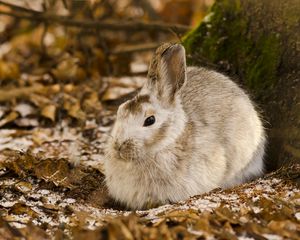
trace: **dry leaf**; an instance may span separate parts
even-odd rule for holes
[[[64,108],[68,113],[68,115],[72,117],[84,121],[86,117],[84,112],[81,109],[80,102],[76,99],[75,98],[69,99],[71,98],[64,100]]]
[[[0,61],[0,80],[11,79],[18,79],[20,74],[19,72],[19,68],[17,64],[12,62],[8,62],[1,60]]]
[[[79,67],[78,63],[80,59],[79,58],[69,57],[68,58],[59,63],[55,70],[54,68],[52,71],[56,78],[64,82],[67,81],[72,81],[79,82],[85,79],[86,77],[86,72],[80,67]]]
[[[49,235],[44,231],[40,228],[36,226],[31,223],[27,225],[26,228],[23,228],[19,230],[22,232],[23,236],[26,236],[26,240],[47,240],[49,239]]]
[[[51,101],[47,98],[43,96],[36,94],[31,94],[29,97],[29,99],[34,105],[39,107],[41,108],[46,105],[50,105],[51,103]]]
[[[13,111],[11,112],[2,119],[0,121],[0,127],[1,127],[7,124],[8,123],[12,122],[18,118],[19,116],[19,114],[17,112]]]
[[[99,112],[102,110],[102,106],[99,100],[97,92],[90,92],[86,98],[84,99],[82,104],[83,108],[86,112],[94,113],[96,112],[94,111]]]
[[[103,94],[102,101],[104,101],[115,100],[123,97],[129,94],[130,93],[134,92],[137,89],[131,88],[127,88],[116,87],[112,88],[108,88],[104,95]]]
[[[36,217],[38,216],[36,212],[34,211],[28,206],[22,203],[17,203],[12,207],[11,206],[10,211],[12,214],[19,215],[25,214],[31,217]]]
[[[52,104],[48,105],[47,105],[42,108],[41,113],[42,116],[47,118],[53,121],[53,122],[55,121],[56,111],[56,106]]]
[[[32,184],[28,182],[20,181],[22,182],[19,182],[15,184],[15,188],[21,192],[24,193],[30,192],[32,189]]]
[[[281,236],[285,237],[289,239],[296,239],[300,236],[295,232],[298,231],[299,233],[300,229],[300,224],[298,223],[299,224],[294,223],[289,220],[277,221],[272,220],[268,225],[269,228],[276,233]]]

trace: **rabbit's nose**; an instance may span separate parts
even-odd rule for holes
[[[119,145],[117,150],[119,155],[121,159],[126,161],[133,160],[135,156],[134,148],[134,144],[132,140],[126,140]]]
[[[120,152],[125,151],[131,149],[133,146],[133,141],[131,139],[127,139],[129,140],[125,140],[121,145],[120,143],[119,150],[120,151],[122,151]]]
[[[129,140],[126,140],[120,143],[121,142],[117,141],[114,142],[114,146],[115,150],[116,150],[120,152],[127,150],[125,149],[130,149],[132,146],[133,145],[132,140],[128,139]]]

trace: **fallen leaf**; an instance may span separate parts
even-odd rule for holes
[[[97,92],[94,91],[87,94],[89,95],[84,99],[82,104],[83,108],[86,112],[88,112],[92,113],[96,111],[96,112],[100,112],[102,110],[102,106],[99,100]]]
[[[77,99],[73,98],[69,98],[64,101],[64,109],[67,111],[68,115],[76,119],[83,120],[85,120],[86,116],[84,112],[81,109],[80,103]]]
[[[57,67],[54,69],[52,71],[56,78],[60,80],[61,81],[66,82],[70,81],[75,82],[79,82],[85,79],[86,77],[86,73],[83,68],[79,67],[79,58],[69,56],[68,58],[59,63]]]
[[[269,228],[276,233],[281,236],[285,237],[289,239],[298,239],[299,235],[296,232],[298,231],[299,233],[300,229],[300,225],[299,223],[297,224],[289,220],[277,221],[272,220],[268,225]]]
[[[38,216],[36,212],[31,209],[30,207],[25,204],[21,203],[17,203],[12,207],[10,209],[10,213],[17,215],[20,215],[25,214],[31,217],[36,217]]]
[[[17,64],[12,62],[8,62],[1,60],[0,61],[0,80],[11,79],[18,79],[20,74],[19,72],[19,68]]]
[[[36,106],[42,108],[43,106],[50,105],[51,103],[51,101],[47,98],[43,96],[36,94],[32,94],[29,96],[29,100]]]
[[[1,127],[7,124],[8,123],[12,122],[18,118],[19,116],[19,114],[17,112],[13,111],[11,112],[2,119],[1,119],[0,123],[0,127]]]
[[[56,111],[56,106],[52,104],[48,105],[47,105],[43,107],[41,111],[41,115],[53,121],[53,122],[55,121]]]
[[[21,181],[17,183],[16,182],[15,187],[16,189],[21,192],[24,193],[30,192],[32,189],[32,184],[28,182]]]

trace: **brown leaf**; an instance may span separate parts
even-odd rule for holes
[[[32,94],[29,96],[29,100],[36,106],[42,108],[43,106],[50,105],[51,103],[51,101],[46,97],[36,94]]]
[[[21,192],[24,193],[30,192],[32,190],[32,186],[31,183],[22,181],[21,181],[17,183],[16,182],[15,187],[16,189]]]
[[[41,111],[41,115],[53,121],[53,122],[55,121],[56,111],[56,106],[52,104],[48,105],[47,105],[43,107]]]
[[[78,62],[79,64],[79,58],[70,57],[60,62],[56,68],[56,69],[51,70],[57,79],[65,82],[66,81],[72,81],[79,82],[85,79],[86,77],[86,73],[83,68],[79,67]]]
[[[13,205],[14,206],[10,208],[10,213],[17,215],[20,215],[25,214],[31,217],[36,217],[39,215],[28,206],[22,203],[17,203]]]
[[[203,212],[205,213],[202,213],[201,218],[198,219],[193,225],[193,230],[202,232],[204,233],[202,234],[208,238],[212,236],[212,230],[213,230],[211,226],[210,225],[209,218],[211,217],[211,213],[207,212]]]
[[[81,109],[80,103],[76,98],[70,97],[66,97],[65,101],[64,102],[64,108],[68,113],[68,115],[76,119],[83,120],[81,121],[85,120],[86,116],[84,112]],[[67,96],[66,93],[65,96]]]
[[[189,210],[174,210],[166,214],[165,215],[164,217],[169,219],[173,221],[181,223],[181,222],[186,221],[189,219],[198,219],[198,216],[197,211],[191,209]]]
[[[2,119],[1,119],[0,123],[0,127],[1,127],[7,124],[8,123],[12,122],[18,118],[19,116],[19,114],[17,112],[13,111],[11,112]]]
[[[47,203],[43,203],[43,208],[50,209],[48,210],[58,211],[59,209],[60,208],[56,205]]]
[[[271,232],[267,229],[269,228],[264,227],[262,224],[258,224],[254,222],[249,222],[251,223],[247,223],[243,228],[243,233],[244,231],[246,232],[252,237],[259,240],[266,240],[265,236],[264,238],[263,235],[264,234],[268,234]]]
[[[73,92],[76,88],[75,88],[74,84],[68,84],[64,85],[64,89],[63,87],[64,92],[69,93]]]
[[[92,113],[96,112],[100,112],[102,110],[102,106],[99,100],[97,92],[93,91],[93,92],[88,93],[88,95],[83,101],[82,105],[85,111],[88,112]]]
[[[12,99],[24,97],[29,97],[33,94],[35,93],[39,93],[47,91],[47,88],[42,85],[36,84],[36,85],[28,87],[24,87],[18,88],[14,87],[13,89],[9,88],[0,90],[0,102],[3,101],[11,101]]]
[[[22,177],[25,177],[28,173],[32,171],[32,170],[40,159],[37,158],[33,156],[29,153],[24,153],[19,151],[11,150],[6,150],[1,152],[3,155],[5,159],[4,165],[8,168],[10,169],[18,175]]]
[[[298,239],[299,235],[297,234],[297,230],[299,233],[300,229],[300,224],[294,223],[292,221],[288,220],[280,221],[276,221],[272,220],[268,225],[269,228],[276,233],[281,236],[285,237],[289,239]]]
[[[47,181],[53,182],[55,185],[60,186],[71,187],[70,179],[68,178],[70,174],[70,167],[68,162],[64,159],[55,160],[53,159],[46,159],[42,161],[41,161],[35,166],[34,171],[35,175],[39,178],[44,180]]]
[[[110,239],[117,239],[115,240],[122,238],[127,240],[133,240],[134,239],[131,232],[130,231],[127,227],[122,221],[121,219],[114,219],[111,221],[113,222],[108,224],[108,230],[110,237]]]
[[[103,101],[115,100],[123,97],[124,96],[128,95],[128,94],[133,92],[136,90],[133,88],[127,88],[116,87],[112,88],[108,88],[106,92],[104,94],[102,98],[102,102]]]
[[[24,228],[20,229],[20,230],[25,237],[26,235],[26,240],[45,240],[49,239],[49,237],[46,232],[42,229],[36,226],[31,223],[30,223]]]
[[[221,206],[215,210],[216,215],[218,216],[220,221],[229,221],[230,223],[237,224],[239,223],[239,221],[236,217],[234,213],[228,208],[226,207]]]
[[[0,235],[2,240],[8,240],[21,238],[23,236],[19,230],[13,227],[1,217],[0,218]]]
[[[1,60],[0,61],[0,80],[9,79],[18,79],[20,74],[19,72],[19,68],[17,64],[12,62],[8,62]]]

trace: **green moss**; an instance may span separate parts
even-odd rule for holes
[[[248,31],[248,24],[249,20],[243,12],[239,0],[217,0],[211,9],[210,14],[210,18],[203,21],[199,26],[189,33],[183,38],[183,42],[188,54],[193,57],[188,59],[188,63],[193,65],[198,64],[197,58],[203,58],[226,69],[230,68],[230,73],[238,75],[248,87],[258,93],[274,84],[276,80],[276,71],[279,63],[280,49],[280,45],[278,39],[273,34],[266,35],[262,32],[258,32],[255,36]]]
[[[258,87],[264,89],[272,86],[276,79],[276,74],[279,61],[280,52],[279,51],[280,48],[278,40],[274,35],[269,36],[261,36],[256,44],[255,49],[256,52],[252,54],[250,51],[248,56],[249,60],[248,65],[243,66],[245,69],[245,81],[249,87],[255,90],[259,90]]]

